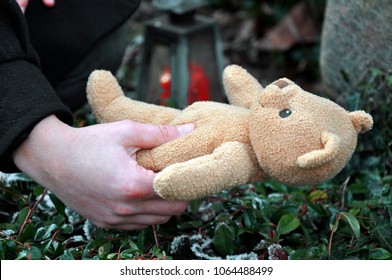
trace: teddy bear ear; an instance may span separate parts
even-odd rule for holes
[[[250,106],[257,97],[261,92],[263,88],[259,82],[249,73],[244,69],[237,65],[229,65],[224,69],[223,76],[223,83],[225,90],[226,94],[230,104],[250,109]]]
[[[373,125],[373,120],[372,116],[364,111],[361,110],[359,111],[350,112],[349,115],[353,124],[355,129],[356,129],[357,133],[364,133],[371,129]]]
[[[338,154],[339,148],[341,142],[341,138],[334,134],[330,133],[324,132],[321,137],[321,141],[323,145],[322,149],[311,151],[297,158],[297,165],[302,168],[307,169],[315,168],[316,167],[321,166],[334,160]]]
[[[272,85],[274,85],[280,88],[281,89],[282,89],[290,85],[294,84],[294,82],[286,78],[283,78],[279,79],[272,83]]]

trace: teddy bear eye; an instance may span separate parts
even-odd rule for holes
[[[290,116],[292,113],[293,112],[289,109],[285,109],[279,112],[279,116],[282,118],[286,118]]]

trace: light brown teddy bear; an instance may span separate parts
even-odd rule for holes
[[[146,168],[159,172],[154,181],[154,188],[157,194],[168,200],[189,200],[210,195],[230,187],[262,180],[271,179],[290,185],[302,185],[317,184],[331,178],[341,171],[351,157],[357,142],[357,135],[371,129],[373,122],[372,117],[363,111],[348,112],[330,100],[314,95],[303,90],[293,82],[285,78],[276,81],[264,88],[244,69],[234,64],[225,68],[223,75],[223,83],[230,104],[226,104],[208,101],[194,103],[183,110],[174,109],[133,100],[125,96],[116,80],[109,72],[101,70],[94,71],[90,76],[87,87],[88,99],[94,114],[99,122],[111,122],[127,119],[143,123],[178,125],[188,123],[195,123],[195,130],[187,135],[150,150],[140,150],[137,155],[137,162]]]

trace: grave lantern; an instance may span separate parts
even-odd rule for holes
[[[219,33],[218,29],[214,21],[196,14],[196,9],[205,5],[206,1],[195,0],[187,1],[176,0],[172,1],[154,1],[154,5],[166,12],[163,14],[144,23],[145,31],[142,57],[137,91],[138,99],[150,103],[171,106],[178,108],[183,108],[196,101],[210,100],[224,102],[225,98],[221,78],[223,67],[223,58]]]

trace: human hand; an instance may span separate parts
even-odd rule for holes
[[[149,225],[166,223],[171,216],[180,214],[187,208],[187,202],[163,200],[154,193],[152,182],[156,175],[153,171],[147,170],[137,164],[135,157],[137,150],[155,147],[193,130],[193,123],[181,127],[153,125],[146,125],[129,121],[124,121],[90,126],[83,128],[73,128],[61,122],[53,115],[43,120],[35,126],[29,136],[18,148],[14,153],[14,160],[16,165],[33,179],[50,190],[67,205],[99,227],[129,230],[140,229]]]
[[[23,14],[24,13],[27,7],[30,0],[16,0],[16,1],[19,5],[22,10]],[[45,6],[49,7],[53,7],[55,3],[55,0],[42,0],[42,2]]]

